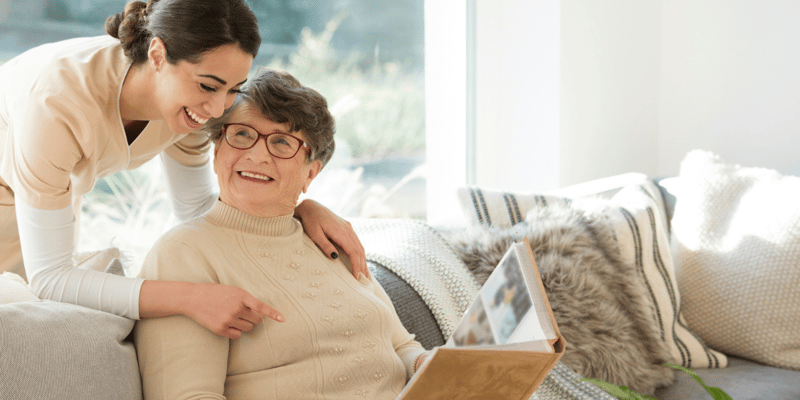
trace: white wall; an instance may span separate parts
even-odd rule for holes
[[[728,162],[769,168],[800,176],[800,72],[800,2],[794,0],[560,0],[466,0],[476,5],[475,46],[475,181],[476,185],[514,190],[541,191],[626,172],[641,172],[654,177],[676,175],[685,153],[697,147],[715,152]],[[458,79],[465,78],[466,59],[460,53],[456,58],[426,57],[429,147],[440,130],[431,131],[431,120],[451,121],[450,147],[428,148],[428,164],[450,164],[441,156],[465,147],[464,130],[458,132],[458,118],[467,118],[464,98],[448,97],[459,105],[457,114],[440,113],[431,96],[446,101],[440,94],[430,94],[445,81],[458,86]],[[446,168],[428,169],[429,204],[452,211],[453,200],[442,200],[430,193],[450,193],[468,181],[463,171],[452,177],[438,177]],[[439,7],[441,15],[463,18],[464,0]],[[460,20],[446,35],[467,35]],[[462,152],[455,157],[457,168],[469,168]],[[429,24],[441,22],[429,17],[426,7],[426,37],[430,36]],[[426,0],[426,4],[447,4],[444,0]],[[454,46],[466,46],[466,42],[455,40]]]
[[[560,70],[561,126],[560,162],[562,171],[559,177],[559,187],[598,178],[628,172],[639,172],[651,175],[656,174],[658,115],[660,36],[660,8],[658,0],[614,0],[610,1],[561,1],[561,66]]]
[[[467,9],[463,0],[425,0],[425,66],[426,120],[426,205],[428,222],[439,224],[464,217],[458,206],[456,195],[456,188],[467,183],[467,145],[466,141],[467,121],[466,105],[467,72],[466,57],[467,36],[466,23]]]
[[[455,196],[457,188],[469,184],[513,190],[537,190],[558,187],[560,170],[559,155],[560,132],[559,89],[559,4],[550,0],[425,0],[427,182],[427,218],[430,223],[439,224],[464,218]],[[467,27],[468,13],[474,11],[474,25]],[[476,98],[468,98],[468,92],[475,90]],[[475,153],[473,160],[467,157],[472,149]]]
[[[475,117],[476,179],[474,185],[512,190],[525,190],[558,187],[561,164],[559,160],[563,153],[559,150],[561,140],[559,92],[559,3],[551,0],[477,0],[475,77],[476,81]]]
[[[800,176],[800,56],[800,2],[792,0],[731,1],[727,0],[664,0],[662,4],[661,91],[659,102],[661,115],[658,140],[659,155],[658,172],[665,175],[678,174],[679,160],[691,149],[700,148],[716,152],[727,162],[776,169],[784,173]]]

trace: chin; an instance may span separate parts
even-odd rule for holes
[[[169,124],[169,128],[174,134],[181,135],[186,135],[194,131],[190,128],[185,125],[182,120],[174,120],[173,119],[172,124]]]

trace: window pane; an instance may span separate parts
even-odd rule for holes
[[[286,69],[305,84],[315,88],[325,96],[337,121],[336,150],[334,157],[311,186],[308,195],[344,217],[398,217],[425,218],[425,137],[423,0],[248,0],[258,18],[263,42],[253,68],[264,66]],[[79,250],[98,249],[111,244],[99,242],[116,236],[116,246],[134,249],[137,262],[157,236],[176,221],[170,215],[159,164],[154,160],[135,171],[122,172],[99,181],[94,191],[84,198]],[[82,36],[105,35],[104,24],[106,18],[123,10],[127,0],[0,0],[0,63],[40,44]]]
[[[251,4],[258,18],[264,43],[255,64],[288,70],[305,84],[317,89],[326,97],[337,121],[336,152],[333,159],[311,186],[307,196],[321,202],[340,215],[367,217],[400,217],[425,218],[425,179],[422,166],[425,160],[425,140],[423,0],[346,0],[323,2],[307,0],[284,1],[252,0]]]

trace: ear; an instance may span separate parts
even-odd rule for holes
[[[320,171],[322,166],[320,160],[314,160],[307,166],[308,170],[308,175],[306,176],[306,180],[303,186],[303,193],[306,193],[308,188],[310,184]]]
[[[148,51],[148,61],[151,66],[155,71],[159,71],[163,65],[166,61],[166,49],[164,43],[159,37],[155,37],[150,41],[150,45]]]
[[[217,159],[217,154],[220,148],[221,144],[221,139],[214,142],[213,160],[212,161],[213,169],[214,173],[218,175],[216,159]]]

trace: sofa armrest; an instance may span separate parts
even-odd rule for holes
[[[668,220],[671,221],[674,211],[678,195],[679,185],[679,177],[665,177],[663,178],[657,178],[653,180],[661,192],[664,202],[666,215]]]
[[[648,179],[647,174],[633,172],[591,180],[545,192],[547,194],[571,198],[576,198],[592,196],[604,198],[610,198],[620,190],[626,186],[632,184],[636,184]]]

